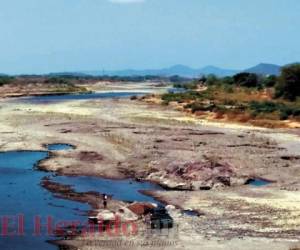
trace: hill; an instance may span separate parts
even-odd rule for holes
[[[132,76],[136,75],[141,76],[150,75],[165,76],[169,76],[178,75],[184,77],[198,77],[203,75],[214,74],[218,76],[223,76],[232,75],[240,71],[236,70],[224,69],[213,66],[208,66],[201,68],[197,69],[187,66],[178,64],[168,68],[159,69],[155,69],[137,70],[131,69],[116,71],[85,71],[80,73],[96,76],[103,75],[107,75],[111,76],[115,75],[122,76]]]
[[[246,72],[258,74],[267,75],[278,75],[280,74],[281,66],[273,64],[262,63],[250,68],[243,70]]]

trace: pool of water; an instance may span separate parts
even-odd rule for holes
[[[257,179],[252,179],[248,181],[247,182],[246,184],[258,187],[264,186],[270,184],[271,182],[266,180],[255,178]]]
[[[196,211],[192,210],[184,210],[183,209],[182,214],[194,217],[199,217],[200,215],[200,213]]]
[[[51,151],[69,150],[71,150],[75,148],[73,145],[67,144],[58,143],[56,144],[51,144],[47,145],[47,149]]]
[[[35,96],[33,96],[21,98],[16,99],[17,102],[30,103],[43,104],[54,103],[71,100],[86,100],[93,99],[114,98],[124,98],[132,96],[136,96],[146,94],[142,92],[106,92],[104,93],[97,93],[77,94],[73,94],[55,95]]]
[[[40,186],[41,179],[49,174],[47,173],[34,170],[34,166],[41,160],[48,156],[48,152],[38,151],[13,151],[9,152],[0,152],[0,197],[1,201],[0,212],[0,233],[3,228],[2,219],[6,216],[24,215],[24,236],[0,236],[0,249],[26,250],[39,249],[52,250],[58,247],[49,244],[45,241],[52,238],[46,234],[45,226],[42,228],[42,232],[40,236],[33,236],[34,230],[34,220],[38,215],[41,219],[42,225],[46,225],[47,217],[50,215],[53,221],[52,226],[61,221],[79,221],[83,223],[87,222],[86,212],[91,208],[86,204],[55,198],[51,193]],[[80,192],[89,191],[96,191],[113,195],[114,199],[129,201],[141,201],[156,202],[153,198],[141,194],[138,190],[160,190],[160,186],[145,182],[137,182],[133,180],[125,180],[121,181],[115,180],[109,180],[91,177],[77,177],[55,176],[51,180],[65,184],[69,184],[73,186],[75,190]],[[11,232],[18,228],[15,224],[16,220],[12,217],[10,227]]]
[[[168,91],[168,93],[176,93],[174,94],[178,93],[182,93],[187,92],[187,89],[181,88],[169,88]]]
[[[134,180],[130,179],[122,180],[113,180],[94,177],[90,177],[84,176],[77,177],[57,176],[53,180],[57,182],[67,184],[75,187],[76,191],[83,192],[93,191],[97,191],[111,195],[113,199],[125,201],[130,202],[138,201],[139,202],[145,202],[160,203],[151,197],[141,193],[140,190],[163,190],[160,186],[152,183],[146,182],[138,182]]]

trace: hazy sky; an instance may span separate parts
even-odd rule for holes
[[[245,68],[261,62],[266,62],[282,64],[299,61],[300,57],[300,0],[294,0],[0,0],[0,72],[9,73],[37,73],[55,71],[93,70],[135,68],[139,69],[167,67],[176,64],[183,64],[195,67],[201,67],[207,65],[214,65],[229,68]]]

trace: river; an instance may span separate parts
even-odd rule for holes
[[[50,192],[45,189],[40,185],[43,178],[51,175],[51,180],[62,184],[72,185],[77,192],[95,191],[112,195],[114,199],[126,201],[141,201],[156,202],[153,198],[142,194],[138,190],[161,190],[160,186],[146,182],[137,182],[133,180],[111,180],[93,177],[88,177],[82,176],[78,177],[54,176],[46,172],[38,171],[35,167],[38,162],[48,157],[50,150],[72,150],[72,146],[68,145],[50,145],[43,151],[18,151],[0,152],[0,197],[1,201],[0,214],[1,218],[0,225],[0,249],[10,250],[29,250],[36,249],[53,250],[58,248],[45,241],[53,239],[53,236],[47,234],[46,226],[48,217],[52,219],[53,224],[63,221],[87,221],[87,213],[90,208],[87,204],[57,198]],[[127,92],[118,93],[114,93],[79,95],[66,95],[33,97],[21,98],[19,102],[44,103],[50,103],[68,100],[74,100],[122,97],[126,97],[139,94]],[[40,234],[36,236],[38,228],[42,229]],[[41,227],[36,223],[41,221]]]

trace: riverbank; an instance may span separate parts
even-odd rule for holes
[[[181,91],[173,93],[168,93],[146,98],[148,101],[165,105],[170,105],[171,107],[184,112],[200,119],[225,123],[235,123],[268,128],[300,128],[299,118],[298,114],[300,110],[299,102],[296,100],[293,101],[280,98],[274,98],[274,90],[270,88],[259,89],[242,87],[233,88],[232,86],[225,85],[223,86],[214,86],[202,87],[198,89]]]
[[[259,129],[252,127],[207,123],[197,119],[192,119],[184,113],[169,108],[135,100],[120,99],[77,100],[49,104],[17,103],[2,99],[0,112],[2,119],[0,126],[0,150],[44,150],[43,144],[60,143],[75,145],[75,150],[53,152],[52,157],[40,163],[40,168],[66,175],[100,176],[120,179],[130,177],[153,181],[171,189],[188,190],[180,191],[157,192],[152,194],[170,204],[198,211],[205,215],[195,218],[179,214],[179,210],[174,210],[173,217],[179,225],[179,238],[175,249],[192,249],[200,245],[205,249],[228,249],[235,246],[239,249],[253,249],[254,245],[263,249],[288,249],[297,243],[299,221],[295,219],[299,216],[300,204],[298,197],[300,184],[299,173],[300,157],[298,157],[299,139],[296,130],[272,129]],[[253,189],[244,184],[250,179],[256,177],[275,181],[267,187]],[[145,240],[144,236],[138,235],[132,240]],[[88,243],[80,249],[98,249],[89,247]],[[143,249],[142,245],[131,249]]]
[[[68,84],[50,83],[26,83],[22,82],[18,83],[19,82],[10,84],[0,86],[0,97],[3,98],[15,97],[36,96],[55,95],[76,94],[80,94],[89,93],[91,92],[84,87],[79,85]]]
[[[18,77],[10,82],[9,84],[0,85],[0,98],[20,97],[41,96],[69,95],[74,94],[106,93],[122,93],[126,92],[137,93],[165,93],[170,84],[166,83],[153,82],[149,81],[145,82],[132,82],[112,81],[108,81],[93,79],[77,78],[41,77],[40,77]]]

